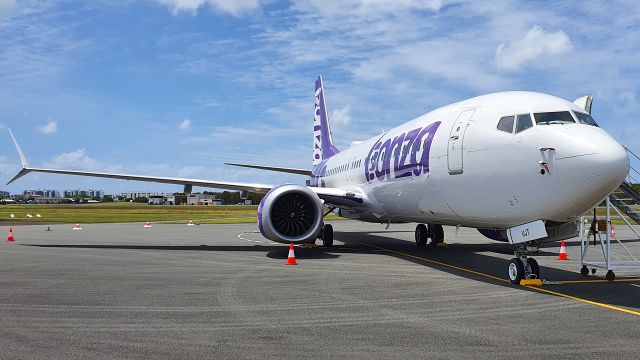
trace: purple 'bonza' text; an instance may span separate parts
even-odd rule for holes
[[[365,160],[364,170],[367,181],[370,182],[376,179],[380,181],[387,181],[393,178],[400,178],[410,176],[418,176],[429,172],[429,154],[433,138],[441,122],[438,121],[421,128],[417,128],[405,133],[400,134],[392,139],[383,136],[374,144]]]

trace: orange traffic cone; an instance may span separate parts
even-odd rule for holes
[[[78,222],[72,229],[73,230],[82,230],[82,228]]]
[[[289,249],[288,257],[286,265],[297,265],[297,264],[294,252],[294,247],[293,243],[291,243]]]
[[[558,260],[568,260],[568,258],[564,241],[563,239],[561,242],[560,252],[559,255]]]
[[[190,220],[187,222],[187,226],[194,226],[194,224],[192,220]]]
[[[9,234],[7,240],[7,241],[11,242],[14,241],[14,237],[13,234],[12,229],[10,226]]]
[[[151,228],[152,226],[150,222],[145,222],[143,226],[145,228]]]
[[[611,224],[611,230],[610,237],[615,238],[616,238],[616,236],[615,229],[613,224]]]

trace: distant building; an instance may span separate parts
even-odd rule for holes
[[[64,193],[64,197],[69,198],[73,198],[77,196],[80,197],[95,199],[101,199],[104,195],[104,191],[100,190],[95,190],[91,189],[87,190],[83,190],[77,189],[79,190],[65,190]]]
[[[151,194],[147,196],[140,196],[143,197],[148,197],[148,205],[222,205],[222,201],[218,199],[215,195],[210,194],[192,193],[190,194],[175,194],[171,195],[167,194],[162,195],[158,194]],[[139,195],[145,195],[144,193],[135,193]]]
[[[10,197],[10,193],[6,191],[0,191],[0,198],[8,198]]]
[[[34,197],[33,201],[37,204],[61,204],[68,203],[72,202],[72,200],[68,198],[56,197],[58,198],[44,197]]]
[[[141,197],[149,198],[153,196],[162,196],[164,197],[169,195],[163,192],[124,192],[126,193],[121,193],[120,196],[127,200],[133,200],[137,198],[143,198]]]
[[[23,192],[23,196],[26,197],[31,197],[35,198],[35,197],[56,198],[60,198],[60,192],[57,190],[42,190],[38,189],[40,190],[24,190]]]
[[[221,205],[221,200],[218,200],[214,195],[208,194],[193,193],[188,195],[187,202],[188,205]]]
[[[168,198],[164,195],[151,195],[147,197],[148,199],[148,204],[151,205],[165,205],[165,199]]]

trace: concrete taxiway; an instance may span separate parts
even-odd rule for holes
[[[461,229],[456,240],[454,228],[446,228],[448,248],[415,248],[412,225],[393,226],[387,231],[383,226],[347,221],[334,222],[336,245],[331,250],[295,248],[299,266],[285,266],[287,245],[274,244],[257,234],[255,224],[194,226],[155,224],[149,230],[137,224],[83,225],[83,230],[73,231],[71,225],[30,226],[14,227],[15,243],[4,242],[9,228],[0,229],[0,359],[116,359],[205,358],[209,359],[428,358],[482,359],[509,358],[596,358],[637,359],[640,349],[640,274],[616,273],[621,282],[583,282],[603,278],[604,272],[585,279],[579,275],[579,242],[568,241],[569,261],[557,261],[558,245],[547,248],[537,257],[545,279],[558,283],[537,289],[512,285],[505,280],[507,260],[513,256],[510,246],[486,239],[474,230]],[[640,242],[627,242],[627,246],[640,256]],[[616,229],[620,238],[630,237],[623,229]]]

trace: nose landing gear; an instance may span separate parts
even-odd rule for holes
[[[538,245],[530,243],[526,245],[520,246],[514,251],[516,257],[511,259],[508,266],[508,271],[507,271],[510,282],[514,284],[519,284],[521,279],[540,279],[540,269],[536,260],[526,256],[532,253],[537,253],[539,249]]]

